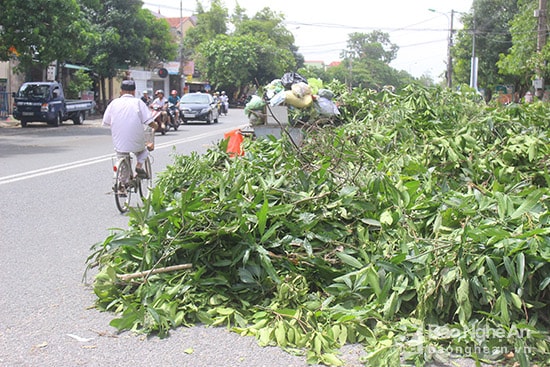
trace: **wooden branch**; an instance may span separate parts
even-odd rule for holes
[[[151,270],[134,273],[126,274],[121,274],[117,275],[119,279],[125,281],[137,278],[146,277],[156,274],[170,272],[192,268],[192,264],[182,264],[166,267],[153,269]]]

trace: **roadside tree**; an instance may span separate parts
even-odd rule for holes
[[[217,89],[222,87],[229,90],[233,96],[238,95],[252,83],[265,84],[276,78],[280,78],[285,71],[294,68],[294,59],[292,53],[287,49],[281,49],[268,38],[249,35],[236,36],[218,35],[212,40],[198,45],[196,58],[197,66],[205,78]]]
[[[136,65],[146,65],[153,66],[159,62],[171,59],[176,57],[177,45],[172,42],[168,24],[164,21],[155,18],[148,10],[142,9],[142,2],[138,0],[109,0],[100,2],[88,2],[85,12],[90,23],[98,36],[95,43],[90,47],[88,58],[95,72],[99,75],[104,105],[106,104],[106,95],[113,96],[112,79],[117,76],[119,70],[124,70]],[[104,80],[109,79],[109,92],[107,95]]]
[[[329,69],[328,73],[336,79],[346,83],[350,87],[360,87],[376,89],[380,89],[386,85],[391,85],[395,87],[399,87],[414,82],[414,78],[409,74],[403,71],[399,71],[388,65],[397,57],[398,46],[390,41],[389,34],[376,30],[369,33],[350,33],[346,49],[342,51],[341,56],[343,60],[338,66]]]
[[[508,53],[500,55],[500,59],[497,63],[500,71],[505,74],[517,76],[524,90],[528,89],[531,85],[531,80],[535,78],[537,71],[541,73],[539,76],[548,79],[550,68],[547,62],[550,55],[550,45],[546,44],[542,49],[541,52],[537,52],[537,18],[532,16],[538,7],[538,2],[534,1],[518,0],[519,11],[510,23],[510,31],[513,43]]]
[[[477,0],[472,3],[472,10],[460,18],[465,27],[458,32],[455,45],[452,50],[454,63],[453,68],[454,73],[453,78],[457,83],[469,84],[471,75],[471,60],[473,52],[478,58],[477,84],[489,92],[497,85],[506,84],[513,84],[517,86],[522,83],[521,78],[500,68],[498,64],[501,55],[506,55],[512,46],[512,36],[510,30],[510,22],[518,13],[518,0]],[[530,16],[532,17],[532,10]]]
[[[78,1],[74,0],[36,0],[31,2],[27,1],[5,0],[1,4],[2,14],[0,18],[0,60],[6,61],[11,58],[16,58],[19,62],[18,70],[22,72],[30,72],[34,65],[42,70],[53,61],[58,60],[78,59],[83,56],[81,47],[70,47],[70,45],[79,45],[87,43],[88,36],[86,19],[82,19]]]
[[[235,29],[234,35],[238,36],[243,35],[263,35],[271,40],[280,48],[286,49],[291,51],[294,57],[297,68],[304,66],[304,58],[298,51],[298,47],[293,43],[295,42],[294,35],[288,30],[284,24],[284,15],[273,11],[269,8],[265,7],[251,18],[243,17],[233,17]]]
[[[226,34],[228,31],[227,25],[228,19],[228,9],[218,0],[214,0],[211,4],[210,10],[206,11],[201,3],[197,3],[197,7],[196,12],[197,22],[196,26],[188,30],[183,42],[184,42],[184,48],[188,50],[195,50],[201,43],[206,42],[214,38],[220,34]]]

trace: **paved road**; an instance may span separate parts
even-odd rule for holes
[[[109,131],[101,127],[98,120],[88,120],[81,127],[66,123],[58,129],[39,124],[23,129],[13,123],[3,121],[0,127],[0,366],[115,366],[120,367],[179,366],[306,367],[305,358],[290,355],[277,348],[260,348],[252,337],[241,337],[222,328],[193,327],[176,329],[168,339],[148,338],[130,333],[117,334],[108,324],[114,315],[97,311],[93,306],[95,298],[83,275],[90,247],[105,238],[113,228],[126,228],[127,218],[116,211],[110,190],[111,180],[110,166],[111,148]],[[153,167],[157,172],[170,163],[172,152],[184,154],[204,150],[207,146],[223,137],[223,133],[247,122],[241,110],[231,110],[229,116],[221,118],[219,125],[183,125],[180,130],[156,138],[155,162]],[[348,366],[360,366],[359,356],[364,353],[360,347],[352,346],[341,350]],[[470,361],[459,361],[459,366],[474,366]]]

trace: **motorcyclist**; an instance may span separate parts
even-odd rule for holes
[[[169,108],[173,111],[175,115],[175,120],[178,124],[180,120],[179,117],[180,96],[179,98],[178,93],[176,90],[172,90],[170,95],[168,98]]]
[[[217,109],[218,109],[218,113],[221,114],[221,104],[220,93],[216,91],[215,93],[214,91],[213,100],[215,101]]]
[[[142,93],[141,101],[142,100],[148,107],[151,104],[152,100],[152,99],[149,95],[147,90],[144,90]]]
[[[155,120],[159,126],[159,131],[165,135],[168,118],[167,110],[168,100],[164,96],[164,91],[159,89],[155,93],[155,98],[149,107],[156,112],[156,116]]]
[[[229,104],[229,101],[228,96],[227,96],[225,91],[222,91],[221,94],[220,98],[221,106],[221,110],[223,113],[223,114],[227,116]]]

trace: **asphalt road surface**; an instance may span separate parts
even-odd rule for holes
[[[118,213],[110,188],[112,184],[111,159],[113,155],[109,130],[100,126],[100,120],[90,119],[80,126],[67,122],[57,128],[38,123],[22,128],[10,121],[0,122],[0,366],[114,366],[121,367],[160,366],[219,367],[223,366],[258,367],[276,367],[307,366],[305,358],[291,355],[275,347],[259,347],[253,337],[242,337],[223,328],[208,328],[199,326],[174,330],[168,338],[147,337],[128,332],[120,333],[108,325],[114,314],[100,312],[93,307],[95,299],[91,286],[87,283],[92,277],[84,278],[85,264],[92,245],[102,241],[115,228],[127,228],[127,217]],[[172,153],[187,154],[193,151],[203,152],[209,145],[223,138],[224,133],[247,123],[242,110],[230,110],[228,116],[221,116],[219,124],[196,124],[184,125],[164,136],[156,135],[153,170],[158,172],[171,163]],[[360,346],[348,346],[341,351],[347,366],[361,366],[359,357],[365,353]],[[473,361],[456,360],[454,366],[474,366]]]

